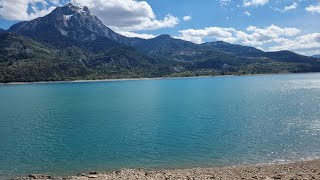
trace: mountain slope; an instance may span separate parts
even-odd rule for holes
[[[268,73],[291,72],[309,72],[320,71],[318,64],[314,59],[288,51],[270,52],[266,52],[252,47],[232,44],[220,41],[200,44],[195,44],[190,42],[172,38],[168,35],[162,35],[152,39],[141,41],[132,46],[139,50],[151,56],[171,60],[181,61],[190,63],[187,69],[191,69],[193,71],[201,71],[219,73],[217,74],[226,73],[237,74]]]
[[[56,51],[28,38],[18,35],[10,33],[0,34],[0,82],[8,82],[19,81],[23,82],[30,81],[53,81],[70,79],[83,77],[83,75],[87,73],[87,69],[81,62],[73,60],[69,58],[58,55]]]
[[[210,42],[204,43],[201,45],[212,47],[218,50],[229,53],[234,55],[243,56],[249,56],[253,57],[262,56],[264,52],[255,48],[247,46],[238,45],[236,44],[232,44],[221,41],[217,41],[215,42]]]
[[[311,56],[315,58],[320,58],[320,54],[316,55]]]
[[[121,41],[122,36],[116,33],[104,25],[102,23],[97,17],[92,14],[87,7],[80,7],[69,4],[62,7],[57,8],[49,14],[43,17],[38,18],[30,21],[18,23],[10,27],[9,31],[24,35],[37,40],[41,41],[45,41],[54,40],[53,38],[57,36],[65,36],[71,39],[79,41],[91,41],[96,40],[98,36],[108,37],[110,39],[117,41]]]
[[[125,46],[115,46],[114,48],[98,53],[87,52],[76,47],[70,47],[62,52],[58,49],[43,45],[40,43],[20,35],[9,33],[0,34],[0,82],[16,82],[45,81],[59,81],[66,80],[89,79],[118,78],[159,77],[175,70],[167,66],[169,64],[163,64],[156,59],[152,59],[144,55],[132,48]],[[172,66],[178,66],[178,64],[172,64]]]
[[[276,52],[269,52],[265,53],[265,56],[271,59],[276,60],[281,62],[285,62],[302,63],[308,63],[316,61],[313,59],[315,58],[311,58],[307,56],[300,55],[290,51],[278,51]]]
[[[173,38],[168,35],[161,35],[159,36],[151,39],[145,40],[135,40],[135,42],[131,44],[131,46],[144,53],[149,55],[153,57],[157,57],[167,59],[179,61],[194,61],[196,57],[197,57],[205,52],[210,51],[212,51],[217,53],[221,53],[223,52],[218,52],[214,48],[208,47],[202,47],[199,45],[191,42]]]
[[[78,50],[93,54],[112,49],[125,46],[125,45],[118,43],[123,39],[131,39],[116,33],[104,25],[102,23],[97,17],[90,13],[89,9],[86,7],[80,7],[69,4],[65,6],[57,8],[47,15],[30,21],[22,22],[16,24],[10,27],[8,31],[22,35],[44,44],[52,48],[59,49],[60,53],[64,53],[65,50],[71,47]]]

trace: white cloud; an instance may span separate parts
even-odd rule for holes
[[[213,27],[209,27],[202,29],[190,29],[179,31],[181,36],[175,37],[182,39],[194,42],[195,43],[202,43],[205,41],[215,41],[219,40],[231,43],[243,44],[244,45],[255,46],[256,48],[263,49],[271,51],[288,50],[294,51],[301,54],[311,55],[320,53],[320,33],[305,34],[299,36],[300,30],[296,28],[290,27],[279,27],[275,25],[271,25],[264,28],[259,28],[255,26],[251,26],[247,27],[244,31],[237,30],[233,28]]]
[[[192,17],[190,16],[184,16],[183,19],[184,21],[188,21],[192,19]]]
[[[128,0],[74,0],[70,2],[76,5],[81,5],[88,6],[91,12],[97,16],[104,24],[116,30],[121,31],[149,30],[153,30],[163,28],[168,28],[173,27],[179,23],[179,19],[169,14],[165,16],[162,20],[157,19],[156,16],[151,7],[146,1]]]
[[[268,0],[244,0],[243,6],[244,5],[245,7],[252,6],[262,6],[268,3],[270,1]]]
[[[298,6],[298,4],[294,2],[292,5],[284,7],[283,12],[286,12],[287,11],[296,9]]]
[[[288,6],[286,6],[282,9],[276,8],[272,8],[276,11],[281,12],[285,12],[293,10],[297,8],[298,6],[298,4],[294,2],[292,5]]]
[[[214,38],[218,40],[231,41],[233,41],[232,40],[233,32],[235,32],[235,29],[231,28],[212,27],[207,27],[209,28],[201,29],[192,29],[182,30],[178,32],[182,35],[179,38],[184,40],[191,41],[195,43],[202,43],[204,38]]]
[[[295,28],[289,28],[287,27],[283,28],[273,25],[270,26],[265,28],[259,28],[254,26],[250,26],[246,29],[247,31],[248,32],[237,31],[235,35],[238,42],[246,45],[255,46],[260,46],[266,43],[272,42],[275,39],[282,37],[289,37],[297,35],[300,31],[299,29]]]
[[[294,38],[296,39],[291,40],[287,39],[279,39],[275,42],[277,42],[280,44],[269,48],[269,50],[275,51],[282,50],[304,51],[315,51],[320,50],[320,33],[314,33],[310,34],[304,35]]]
[[[111,27],[113,29],[120,31],[149,30],[153,30],[163,28],[168,28],[173,27],[179,23],[179,19],[169,14],[162,19],[157,19],[157,18],[150,5],[146,1],[130,0],[71,0],[71,4],[88,6],[94,15],[95,14],[106,25]],[[24,21],[25,20],[29,20],[46,15],[56,8],[56,6],[60,6],[61,4],[66,3],[66,0],[0,0],[0,19]]]
[[[180,35],[179,38],[197,43],[201,43],[204,42],[204,39],[220,40],[232,43],[236,42],[248,45],[255,45],[253,46],[261,45],[270,41],[277,38],[294,36],[301,32],[296,28],[289,28],[287,27],[283,28],[273,25],[268,26],[270,27],[260,28],[254,26],[250,26],[245,30],[248,32],[239,31],[233,28],[212,27],[208,27],[203,29],[191,29],[183,30],[179,31]]]
[[[249,26],[246,31],[253,32],[252,35],[255,35],[256,37],[260,37],[260,39],[263,39],[263,37],[267,37],[274,38],[281,36],[281,35],[286,36],[293,36],[299,33],[300,31],[299,29],[295,28],[289,28],[287,27],[283,28],[276,26],[272,24],[271,26],[264,28],[258,28],[254,26]]]
[[[320,49],[319,48],[315,50],[301,51],[302,52],[299,51],[298,53],[309,56],[314,55],[319,55],[320,53]]]
[[[0,0],[0,19],[13,20],[17,20],[21,21],[26,20],[30,20],[38,17],[43,16],[49,13],[56,8],[54,7],[56,6],[50,6],[48,2],[52,3],[51,4],[59,2],[56,0],[48,1],[44,0]],[[29,12],[28,11],[29,7],[33,11]],[[41,9],[38,8],[41,7]]]
[[[251,16],[251,13],[247,11],[246,11],[243,13],[247,16]]]
[[[320,13],[320,4],[316,4],[318,5],[311,5],[307,7],[306,6],[306,11],[313,13]]]
[[[157,37],[151,34],[142,34],[131,32],[118,32],[118,33],[123,35],[127,37],[136,37],[146,39],[156,38],[154,37]]]

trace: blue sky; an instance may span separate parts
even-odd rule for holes
[[[162,34],[169,34],[174,37],[198,43],[221,40],[227,42],[252,46],[268,51],[287,50],[291,50],[301,54],[311,55],[314,54],[320,54],[320,0],[208,0],[148,0],[144,1],[130,0],[71,0],[71,3],[78,5],[85,5],[106,25],[118,32],[127,36],[136,36],[144,38],[150,38]],[[0,0],[0,27],[6,29],[15,23],[24,20],[30,20],[37,17],[45,15],[53,10],[57,6],[61,6],[70,2],[70,0]]]

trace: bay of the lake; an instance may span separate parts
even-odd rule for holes
[[[226,166],[293,161],[320,157],[320,74],[265,75],[259,76],[240,76],[146,80],[98,82],[29,84],[17,85],[0,85],[0,179],[10,177],[37,173],[57,175],[67,175],[93,171],[108,171],[123,168],[140,168],[151,169]]]

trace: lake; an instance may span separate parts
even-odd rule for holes
[[[319,158],[320,154],[320,74],[293,74],[289,75],[266,75],[258,76],[191,78],[151,80],[96,82],[32,84],[14,85],[0,85],[0,179],[15,176],[27,175],[31,173],[42,173],[56,175],[75,175],[79,173],[93,171],[107,171],[123,168],[136,168],[155,169],[242,165],[281,162]]]

